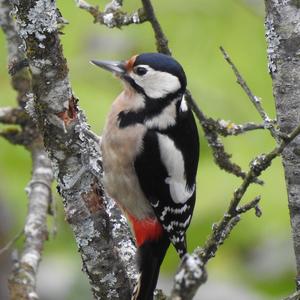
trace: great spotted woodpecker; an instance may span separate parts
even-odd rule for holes
[[[108,61],[92,61],[93,64],[112,72],[124,82],[124,90],[113,103],[103,132],[101,146],[103,156],[104,178],[104,185],[108,194],[115,199],[129,220],[135,237],[138,250],[138,258],[137,262],[140,273],[139,279],[133,293],[132,299],[143,300],[152,300],[155,287],[156,287],[160,266],[171,242],[181,258],[186,252],[186,231],[190,223],[194,207],[196,194],[196,176],[199,153],[199,142],[197,129],[193,115],[184,98],[186,87],[186,77],[183,69],[179,63],[169,56],[156,53],[146,53],[135,56],[124,62]]]

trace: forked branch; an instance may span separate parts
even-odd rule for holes
[[[144,23],[147,19],[143,10],[144,9],[139,9],[132,13],[126,13],[121,10],[121,1],[113,1],[106,6],[103,12],[99,10],[98,6],[94,6],[90,4],[84,0],[76,0],[77,6],[82,9],[90,13],[94,18],[94,23],[99,23],[106,26],[110,28],[114,28],[115,27],[119,28],[133,24],[139,24]]]

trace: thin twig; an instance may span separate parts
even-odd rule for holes
[[[8,251],[24,233],[24,229],[22,227],[22,229],[19,233],[15,235],[15,237],[10,240],[7,244],[0,249],[0,256],[4,253]]]
[[[214,228],[212,235],[208,238],[206,243],[204,247],[201,251],[201,257],[204,262],[208,261],[212,257],[214,256],[218,246],[220,238],[224,229],[227,225],[230,220],[239,214],[243,213],[257,206],[260,200],[260,197],[257,197],[252,201],[238,209],[238,206],[240,202],[254,178],[256,178],[261,175],[261,173],[269,167],[273,159],[280,155],[285,147],[300,133],[300,123],[292,132],[287,139],[281,142],[280,145],[275,148],[267,154],[263,154],[256,157],[252,162],[249,170],[243,182],[235,192],[226,213],[222,219]]]
[[[222,245],[229,235],[233,229],[238,223],[240,220],[240,214],[244,213],[251,209],[254,209],[258,203],[260,199],[256,198],[244,206],[248,208],[239,210],[235,209],[230,215],[230,206],[227,211],[219,222],[214,224],[212,232],[206,241],[203,248],[196,250],[196,251],[205,265],[211,257],[214,257],[220,245]]]
[[[246,212],[254,208],[254,209],[258,207],[258,205],[261,199],[261,196],[257,196],[255,199],[244,205],[238,208],[236,208],[236,212],[239,214],[245,213]],[[256,215],[259,217],[262,215]]]
[[[147,18],[151,24],[154,32],[155,34],[156,44],[158,52],[165,53],[163,54],[171,55],[171,52],[168,46],[168,41],[166,36],[163,31],[161,26],[155,14],[152,4],[150,0],[141,0],[144,8],[145,14]]]
[[[265,128],[264,124],[258,124],[251,122],[243,124],[237,124],[229,120],[225,120],[221,119],[216,120],[210,117],[206,117],[196,104],[194,100],[188,96],[188,100],[190,104],[191,108],[192,108],[201,124],[202,124],[206,127],[211,131],[213,131],[224,137],[243,134],[247,132],[256,130],[265,129]]]
[[[220,47],[220,51],[221,51],[224,57],[227,62],[231,67],[237,79],[238,84],[240,85],[245,92],[256,109],[264,122],[264,127],[269,130],[271,134],[277,142],[279,138],[274,126],[275,122],[269,118],[269,117],[266,112],[263,108],[260,99],[252,93],[252,92],[248,85],[235,65],[223,47]]]
[[[231,155],[226,152],[224,145],[219,137],[218,138],[217,130],[215,130],[215,126],[211,126],[212,123],[210,118],[206,117],[199,107],[196,103],[191,94],[190,91],[187,91],[185,97],[187,101],[196,115],[204,131],[206,139],[207,139],[208,143],[212,150],[214,159],[216,164],[222,169],[229,173],[234,174],[234,175],[243,179],[246,177],[246,172],[242,170],[240,166],[235,163],[231,161]],[[255,179],[255,183],[262,185],[263,181],[257,178]]]
[[[250,131],[261,129],[265,129],[264,124],[256,124],[252,122],[247,123],[243,124],[236,124],[231,121],[219,120],[215,121],[214,119],[208,117],[207,122],[211,122],[212,126],[214,126],[214,130],[215,130],[221,135],[225,137],[233,135],[238,135],[243,134]]]

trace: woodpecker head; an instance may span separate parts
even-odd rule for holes
[[[91,60],[92,63],[104,69],[112,72],[122,80],[126,85],[131,87],[138,93],[142,94],[148,98],[153,99],[161,99],[172,95],[176,96],[185,92],[186,86],[186,77],[183,68],[176,60],[169,56],[158,53],[145,53],[131,57],[128,61],[103,61]]]

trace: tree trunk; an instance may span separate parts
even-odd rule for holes
[[[283,133],[289,134],[300,122],[300,0],[265,0],[266,8],[266,18],[265,23],[268,48],[269,71],[273,82],[273,92],[275,99],[278,125]],[[293,236],[294,248],[296,259],[297,274],[296,279],[297,289],[300,289],[300,136],[297,136],[285,149],[282,156],[288,195],[288,202]]]

